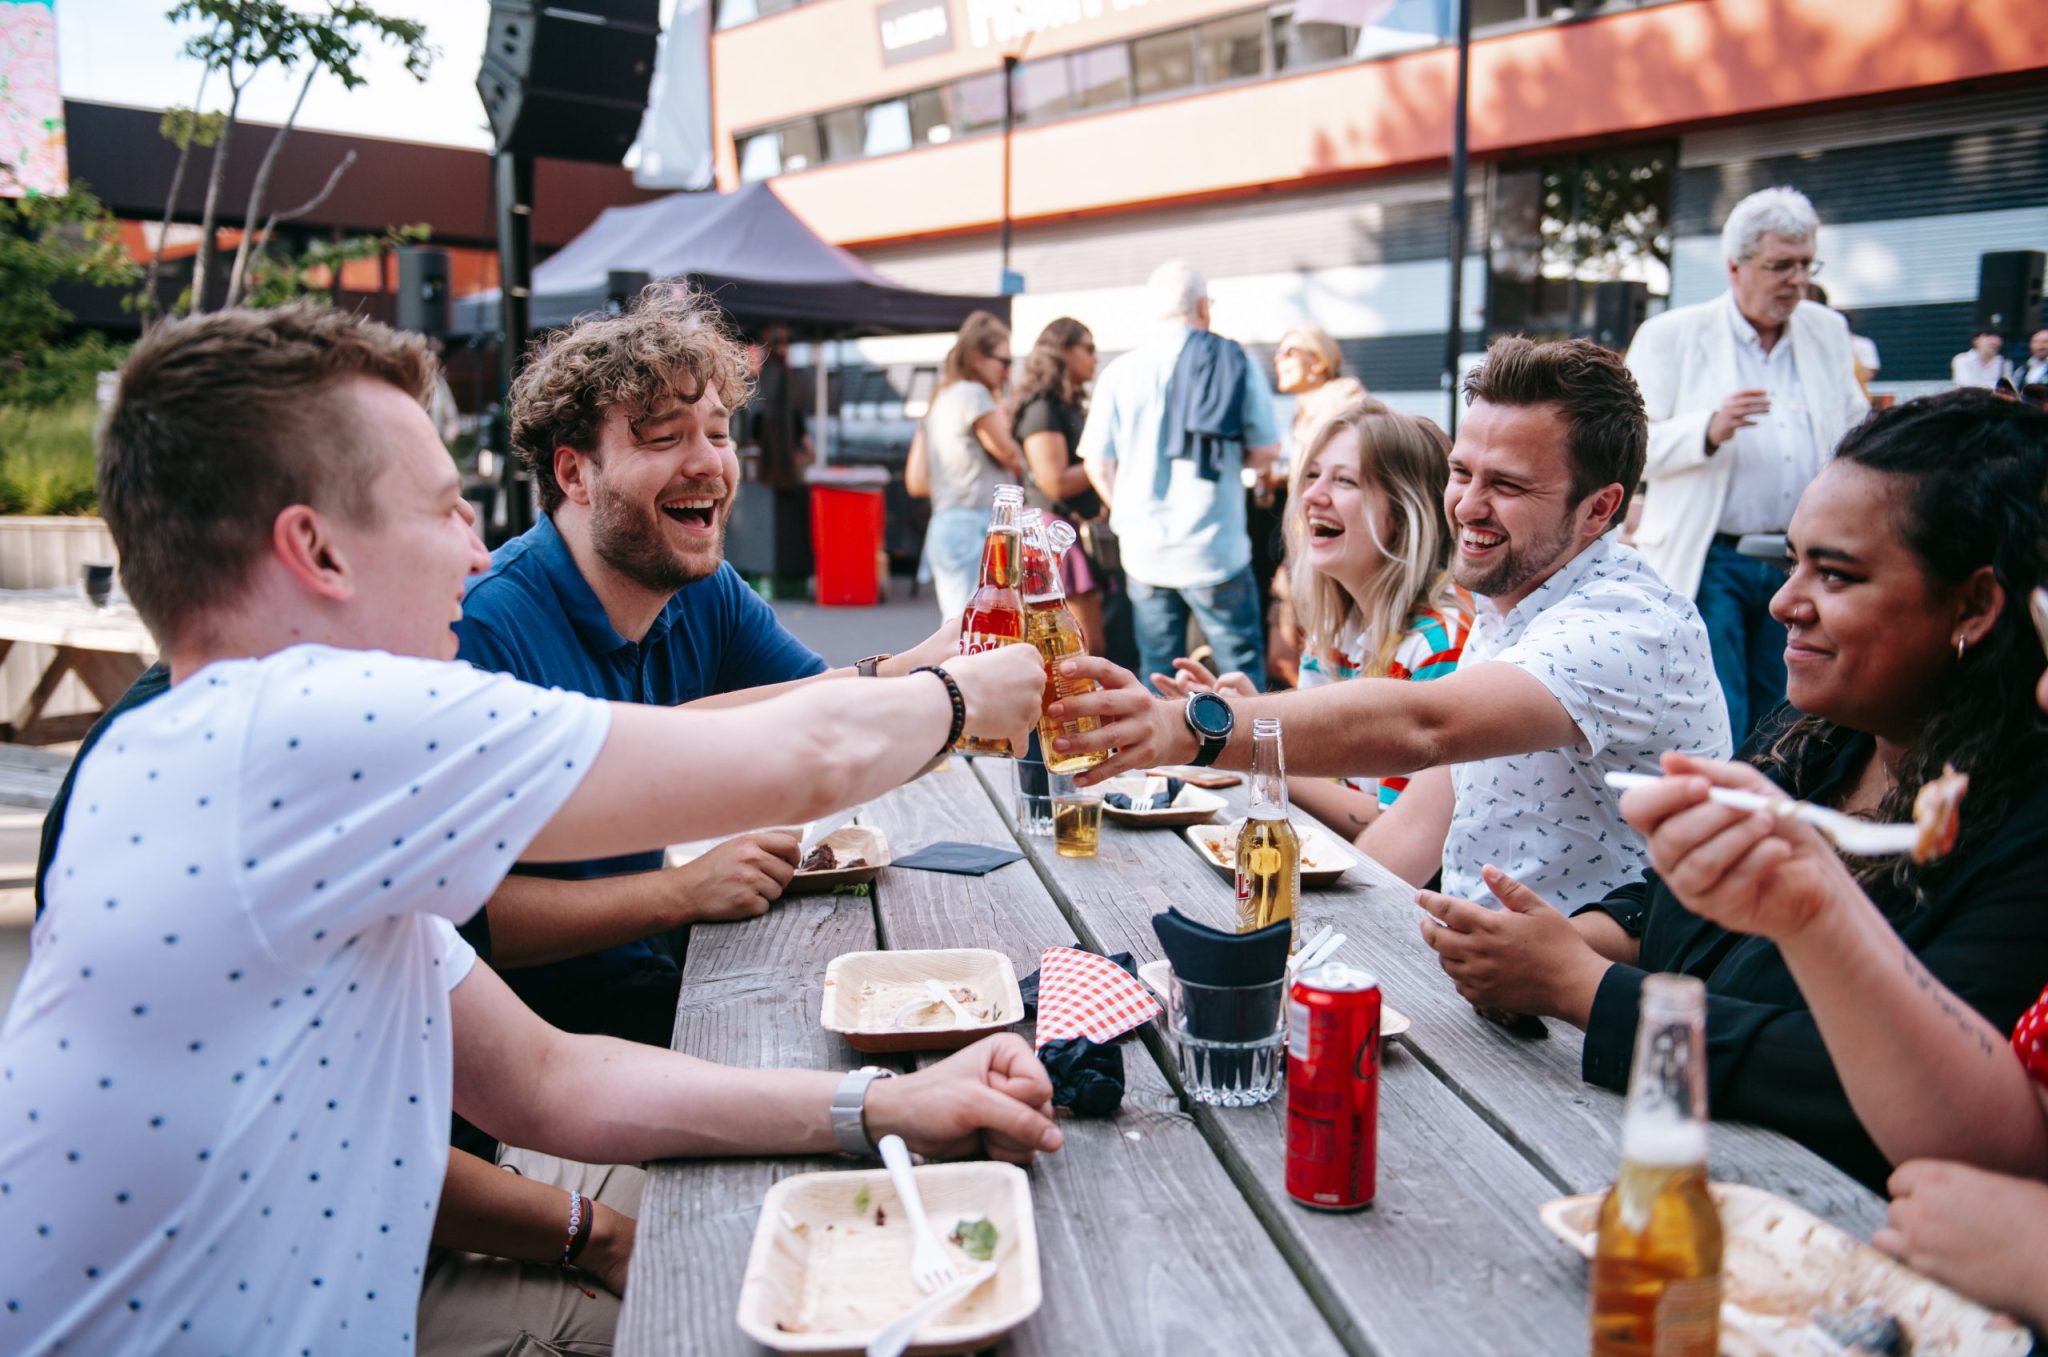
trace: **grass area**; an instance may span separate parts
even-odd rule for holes
[[[96,460],[93,436],[97,413],[94,403],[88,400],[64,405],[36,407],[0,405],[0,514],[53,515],[82,515],[97,512]]]

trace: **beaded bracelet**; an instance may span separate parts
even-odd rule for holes
[[[567,1239],[561,1260],[564,1265],[573,1264],[580,1255],[589,1238],[595,1208],[589,1198],[578,1192],[571,1191]]]
[[[952,720],[949,733],[932,760],[934,764],[946,757],[964,733],[966,718],[966,706],[963,695],[954,677],[941,667],[928,665],[916,667],[912,674],[929,673],[938,676],[945,686],[952,708]]]

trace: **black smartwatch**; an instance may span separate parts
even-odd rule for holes
[[[1233,709],[1225,699],[1213,692],[1197,692],[1188,697],[1184,710],[1186,723],[1198,739],[1198,751],[1189,762],[1194,767],[1209,767],[1223,752],[1234,729],[1235,718]]]

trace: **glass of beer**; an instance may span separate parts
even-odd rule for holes
[[[1099,848],[1102,797],[1098,788],[1077,788],[1071,775],[1050,772],[1054,844],[1059,856],[1071,858],[1087,858],[1096,856]]]

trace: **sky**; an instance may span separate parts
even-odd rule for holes
[[[488,149],[492,143],[475,85],[488,22],[488,0],[372,0],[378,12],[425,23],[428,43],[440,50],[426,83],[414,82],[393,49],[380,44],[366,48],[362,71],[368,83],[352,93],[326,73],[313,86],[297,125],[315,129]],[[179,51],[189,30],[172,24],[164,17],[172,0],[56,0],[59,76],[63,96],[84,101],[153,108],[192,104],[199,83],[200,66]],[[288,115],[301,79],[271,71],[252,83],[243,96],[241,115],[253,121],[280,122]],[[224,109],[227,91],[218,77],[207,88],[206,106]],[[297,9],[326,8],[316,0],[292,0]]]

